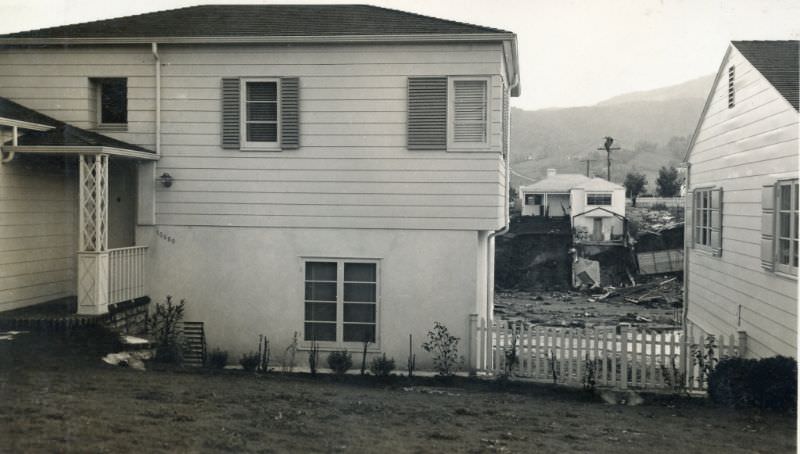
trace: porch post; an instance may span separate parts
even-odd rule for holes
[[[78,272],[78,314],[95,315],[108,313],[109,262],[108,244],[108,155],[80,155],[79,160],[79,172],[80,184]]]

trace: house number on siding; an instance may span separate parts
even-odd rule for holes
[[[159,230],[157,230],[157,233],[158,237],[168,242],[173,244],[175,243],[175,239]]]

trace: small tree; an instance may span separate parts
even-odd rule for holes
[[[635,171],[631,171],[625,176],[624,185],[626,189],[626,195],[632,199],[632,203],[635,208],[636,205],[636,200],[639,195],[643,193],[647,184],[647,179],[644,174]]]
[[[180,334],[178,326],[184,315],[185,301],[181,300],[178,304],[174,304],[171,296],[167,296],[164,304],[157,303],[154,311],[149,317],[147,323],[148,332],[154,337],[157,345],[155,359],[162,362],[179,363],[182,358],[182,346],[180,340]]]
[[[451,335],[446,326],[437,321],[435,321],[433,330],[428,332],[428,341],[422,344],[422,348],[426,351],[432,354],[434,364],[440,376],[445,377],[453,376],[458,366],[459,360],[457,347],[460,339]]]
[[[658,196],[663,197],[676,197],[680,192],[681,180],[677,169],[673,166],[669,167],[663,166],[659,169],[659,173],[656,182],[656,191]]]

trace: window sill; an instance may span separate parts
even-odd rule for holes
[[[261,147],[253,146],[246,147],[240,147],[240,152],[278,152],[282,151],[282,148],[278,146],[277,147],[273,146],[265,146]]]
[[[717,254],[712,249],[708,247],[695,244],[694,246],[690,248],[691,250],[710,257],[721,259],[722,255],[721,253]]]
[[[98,131],[111,132],[128,132],[128,124],[99,124],[95,126],[94,130]]]
[[[320,342],[317,349],[321,352],[329,352],[346,350],[350,353],[361,353],[363,350],[363,344],[359,343],[344,343],[340,344],[333,342]],[[367,353],[381,353],[380,344],[370,344],[367,349]],[[307,352],[311,350],[311,343],[304,341],[298,345],[298,351],[302,351]]]
[[[798,278],[797,274],[788,273],[783,271],[775,270],[770,273],[784,279],[796,281]]]
[[[492,150],[490,144],[481,144],[473,147],[457,146],[448,146],[446,150],[448,152],[462,152],[485,153],[492,153],[501,154],[501,150]]]

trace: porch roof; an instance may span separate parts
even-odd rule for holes
[[[91,131],[73,126],[16,103],[8,99],[0,97],[0,125],[15,126],[26,131],[19,135],[16,146],[9,142],[3,143],[2,150],[8,152],[55,154],[107,154],[115,156],[153,160],[157,158],[156,154],[151,150]]]

